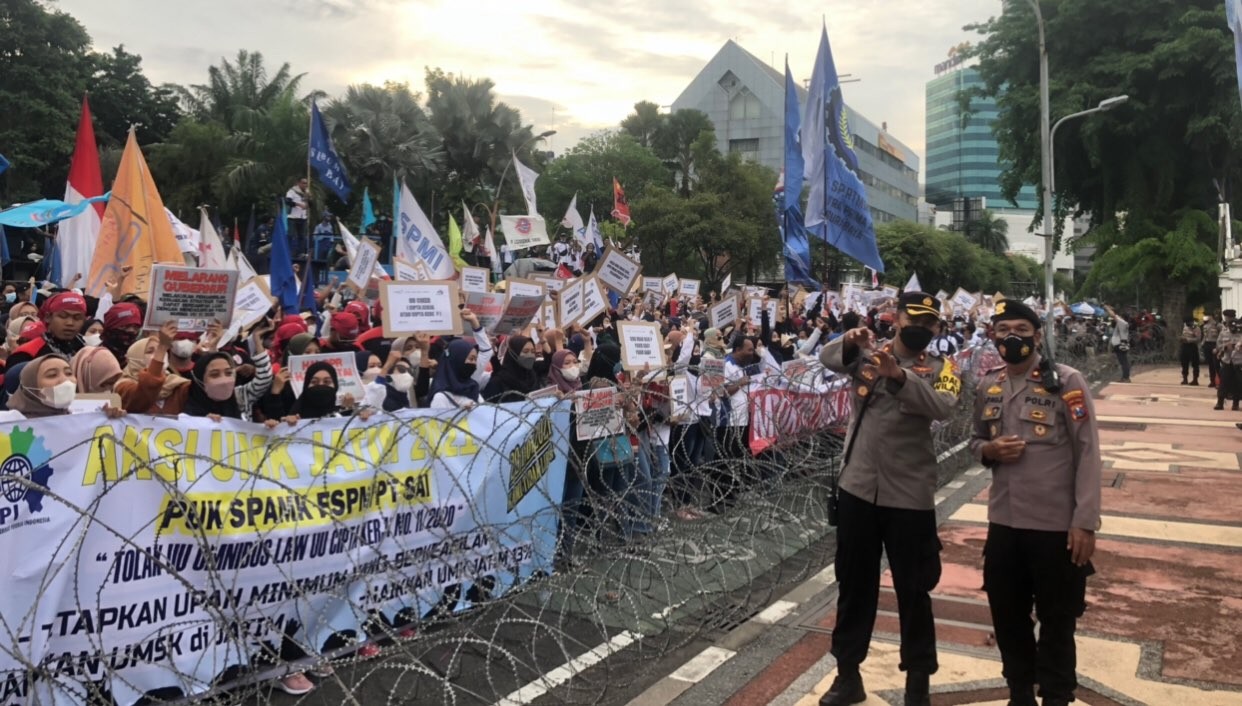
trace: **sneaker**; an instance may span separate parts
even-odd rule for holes
[[[304,674],[299,672],[282,678],[277,681],[277,688],[288,694],[297,696],[306,694],[315,689],[315,684]]]
[[[855,671],[849,674],[838,674],[830,688],[819,700],[819,706],[848,706],[865,702],[867,697],[861,675]]]
[[[399,640],[410,640],[415,638],[417,634],[416,630],[412,627],[404,627],[398,631],[397,636]]]
[[[375,658],[381,654],[381,649],[373,643],[366,643],[361,646],[354,654],[360,659],[366,660]]]
[[[334,669],[331,663],[325,660],[324,662],[309,670],[308,671],[309,674],[317,678],[327,678],[332,677],[335,673]]]

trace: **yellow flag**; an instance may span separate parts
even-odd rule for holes
[[[121,293],[149,296],[151,267],[156,263],[184,265],[184,261],[162,201],[131,129],[126,144],[101,227],[86,286],[86,293],[98,297],[105,292],[109,281],[121,282]],[[125,266],[133,268],[128,274],[121,274]]]
[[[463,247],[463,239],[461,231],[454,218],[450,215],[448,250],[456,268],[460,272],[463,268],[468,266],[468,263],[462,258],[461,254]]]

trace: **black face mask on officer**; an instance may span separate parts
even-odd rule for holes
[[[898,339],[904,347],[915,353],[922,353],[936,336],[938,332],[938,320],[930,316],[921,316],[913,317],[904,313],[899,318],[900,327],[897,333]]]
[[[996,347],[1002,358],[1006,362],[1013,365],[1017,365],[1029,359],[1035,352],[1037,345],[1036,336],[1020,336],[1016,334],[1011,334],[1002,338],[996,339]]]

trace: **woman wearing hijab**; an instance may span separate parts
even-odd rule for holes
[[[588,517],[588,506],[582,501],[585,494],[583,459],[588,458],[587,444],[577,438],[575,416],[571,406],[570,434],[571,452],[568,457],[568,466],[562,501],[561,554],[564,559],[572,560],[574,547],[581,527]],[[575,353],[569,349],[562,349],[552,355],[548,378],[550,383],[555,385],[562,398],[573,396],[582,389],[582,370]]]
[[[546,368],[541,372],[538,368],[538,360],[535,345],[531,339],[524,336],[516,335],[509,338],[507,352],[498,370],[494,371],[483,395],[487,401],[497,403],[525,401],[529,394],[541,388]]]
[[[105,348],[88,346],[77,353],[71,361],[71,365],[77,384],[77,392],[83,394],[98,394],[111,392],[115,383],[122,378],[123,371],[112,353]]]
[[[76,398],[77,382],[69,359],[59,354],[46,354],[28,362],[17,372],[19,383],[8,402],[8,409],[19,412],[27,418],[39,418],[71,414],[69,408]],[[111,419],[124,415],[124,410],[105,406],[103,410]]]
[[[252,333],[252,348],[258,351],[253,360],[255,371],[254,378],[244,385],[237,385],[235,365],[231,355],[220,351],[205,354],[196,362],[190,372],[190,384],[178,388],[169,399],[169,404],[175,408],[179,405],[182,414],[199,417],[208,417],[218,421],[224,418],[246,419],[256,404],[271,389],[273,378],[270,357],[261,346],[262,337],[270,328],[270,321],[257,325]],[[146,372],[154,374],[156,363],[154,359]],[[157,378],[162,386],[165,380],[162,370]],[[268,427],[274,426],[277,420],[267,419]]]
[[[434,409],[468,409],[482,402],[479,384],[474,378],[477,371],[479,352],[474,343],[464,339],[457,339],[450,343],[444,360],[437,367],[436,375],[429,389],[429,408]]]
[[[160,415],[176,415],[181,413],[185,399],[184,388],[190,384],[190,380],[167,369],[167,356],[177,330],[175,322],[169,322],[154,336],[136,341],[126,351],[126,364],[123,377],[114,384],[113,392],[121,397],[123,407],[133,413]]]

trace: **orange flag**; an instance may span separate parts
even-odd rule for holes
[[[147,298],[150,287],[150,274],[153,263],[181,265],[185,263],[158,191],[131,128],[100,230],[86,285],[86,293],[98,297],[105,292],[109,281],[120,281],[122,294],[134,293]],[[121,275],[125,266],[133,267],[127,275]]]

